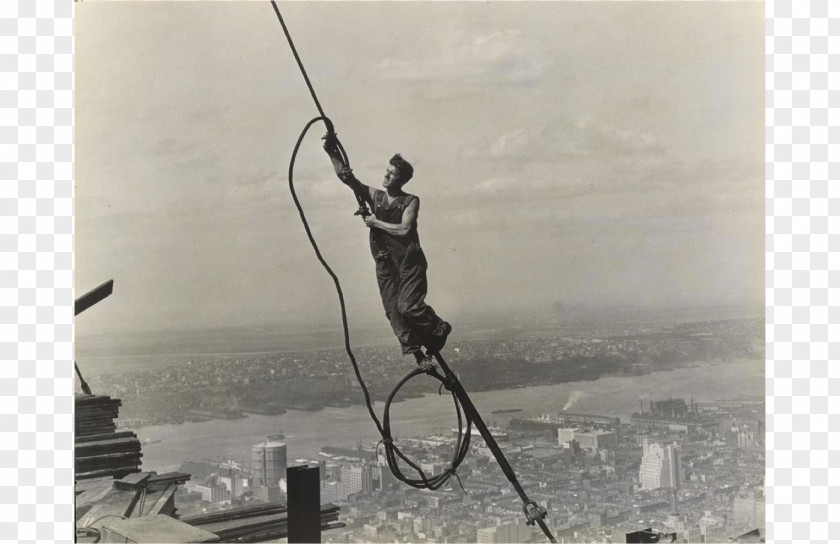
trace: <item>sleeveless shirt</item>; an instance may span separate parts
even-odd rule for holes
[[[399,266],[407,255],[416,251],[421,251],[417,229],[416,219],[406,236],[397,236],[376,228],[370,228],[370,244],[372,255],[377,259],[384,258],[385,254],[390,255],[392,263]],[[373,213],[376,218],[387,223],[397,224],[401,223],[404,210],[416,196],[408,194],[399,195],[388,205],[386,192],[377,189],[374,194],[373,201]]]

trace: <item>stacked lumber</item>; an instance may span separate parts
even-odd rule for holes
[[[232,509],[224,511],[181,518],[181,521],[218,535],[221,542],[263,542],[287,537],[288,529],[287,508],[285,504],[275,502]],[[342,527],[343,523],[339,522],[339,507],[329,503],[320,505],[321,519],[321,531]]]
[[[113,399],[108,396],[86,395],[75,395],[75,433],[76,437],[107,433],[116,431],[116,422],[121,404],[121,399]]]
[[[134,432],[116,432],[116,421],[122,401],[108,396],[78,395],[75,398],[75,475],[77,480],[106,477],[119,478],[139,471],[142,455],[140,442]]]

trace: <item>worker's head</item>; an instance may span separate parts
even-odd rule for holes
[[[383,183],[386,188],[392,186],[401,186],[408,182],[413,177],[413,169],[412,165],[403,159],[400,154],[396,154],[390,159],[389,164]]]

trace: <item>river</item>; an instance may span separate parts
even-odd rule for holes
[[[640,376],[606,377],[596,380],[490,391],[470,394],[473,401],[487,423],[494,421],[503,426],[512,418],[557,412],[570,403],[568,411],[620,417],[626,421],[632,413],[638,411],[640,399],[692,398],[696,401],[711,401],[748,395],[765,396],[765,372],[763,360],[742,360],[717,364],[699,363],[694,366]],[[143,469],[161,472],[177,470],[182,461],[208,459],[249,459],[251,446],[274,434],[283,433],[288,447],[288,458],[315,457],[323,445],[353,447],[358,441],[366,445],[378,442],[379,436],[364,406],[357,405],[347,408],[328,408],[315,412],[290,410],[284,414],[268,416],[252,414],[243,419],[142,427],[136,431],[140,440],[161,441],[143,445]],[[437,397],[437,382],[429,379],[431,393],[422,398],[408,400],[392,405],[392,432],[396,437],[448,434],[456,424],[451,397]],[[492,415],[492,410],[520,408],[522,412]],[[380,418],[383,402],[374,405]]]

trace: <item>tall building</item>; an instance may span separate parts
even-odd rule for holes
[[[645,441],[643,448],[643,455],[639,471],[639,479],[642,489],[678,488],[681,482],[679,453],[673,445],[664,445]]]
[[[371,469],[366,466],[360,466],[342,466],[341,471],[341,481],[344,485],[345,492],[347,496],[357,493],[370,493],[373,489],[373,479]]]
[[[231,498],[239,498],[244,492],[244,483],[242,478],[238,474],[229,473],[228,475],[219,475],[219,483],[227,488],[230,493]]]
[[[558,428],[558,445],[563,445],[574,440],[574,436],[577,429],[572,427],[566,428]]]
[[[376,465],[378,466],[371,466],[371,471],[373,482],[373,487],[375,491],[387,491],[400,488],[400,483],[393,475],[389,468]]]
[[[285,486],[287,462],[287,447],[285,443],[276,441],[267,441],[261,444],[257,444],[252,447],[251,468],[254,479],[256,485],[263,486]]]

